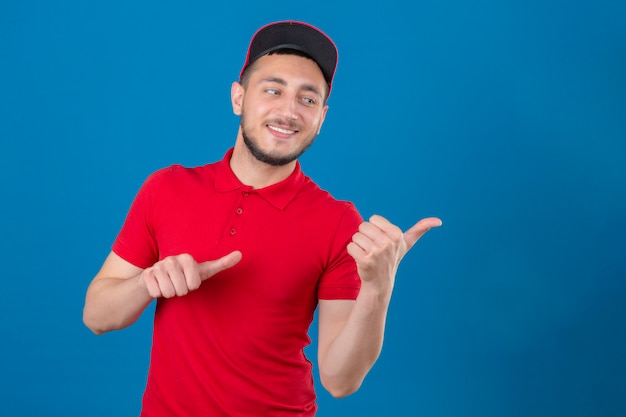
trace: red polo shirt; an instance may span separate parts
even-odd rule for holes
[[[142,417],[185,416],[313,416],[316,410],[311,365],[302,351],[310,342],[307,332],[312,321],[318,299],[355,299],[360,285],[354,260],[347,254],[346,247],[362,220],[352,203],[336,200],[302,173],[298,164],[291,176],[277,184],[256,190],[241,183],[230,169],[231,148],[222,161],[196,168],[186,168],[176,165],[156,172],[148,178],[135,198],[123,227],[113,245],[114,252],[137,267],[146,268],[167,256],[189,253],[199,262],[216,259],[234,250],[242,251],[243,257],[239,264],[210,278],[197,290],[185,296],[157,300],[150,368],[143,402]]]

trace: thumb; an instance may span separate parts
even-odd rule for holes
[[[430,217],[422,219],[404,233],[404,239],[407,246],[407,250],[411,248],[427,231],[434,227],[438,227],[442,225],[442,221],[438,218],[434,217]]]
[[[198,264],[200,276],[201,280],[203,281],[224,270],[230,268],[238,263],[242,258],[242,253],[239,251],[234,251],[216,260],[207,261]]]

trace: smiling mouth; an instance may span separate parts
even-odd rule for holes
[[[267,127],[271,130],[275,131],[282,134],[291,135],[296,133],[298,131],[296,130],[290,130],[274,126],[270,125],[267,125]]]

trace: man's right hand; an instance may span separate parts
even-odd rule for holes
[[[219,272],[229,268],[235,265],[241,260],[242,256],[241,252],[234,251],[216,260],[199,263],[189,254],[184,254],[167,257],[144,270],[139,277],[142,281],[151,297],[156,298],[162,297],[169,298],[176,296],[183,296],[199,288],[202,282]]]

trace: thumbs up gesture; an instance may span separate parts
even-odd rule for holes
[[[176,296],[183,296],[199,288],[202,282],[208,279],[219,272],[229,268],[235,265],[241,260],[242,256],[241,252],[234,251],[218,259],[199,263],[189,254],[184,254],[167,257],[144,270],[141,275],[142,280],[147,290],[151,297],[156,298],[162,297],[169,298]]]
[[[375,214],[368,221],[361,224],[358,232],[353,235],[352,242],[347,245],[348,253],[355,259],[358,272],[363,284],[367,285],[371,284],[390,292],[393,287],[396,272],[400,262],[404,256],[427,231],[442,224],[440,219],[433,217],[422,219],[404,233],[396,226],[383,217]]]

